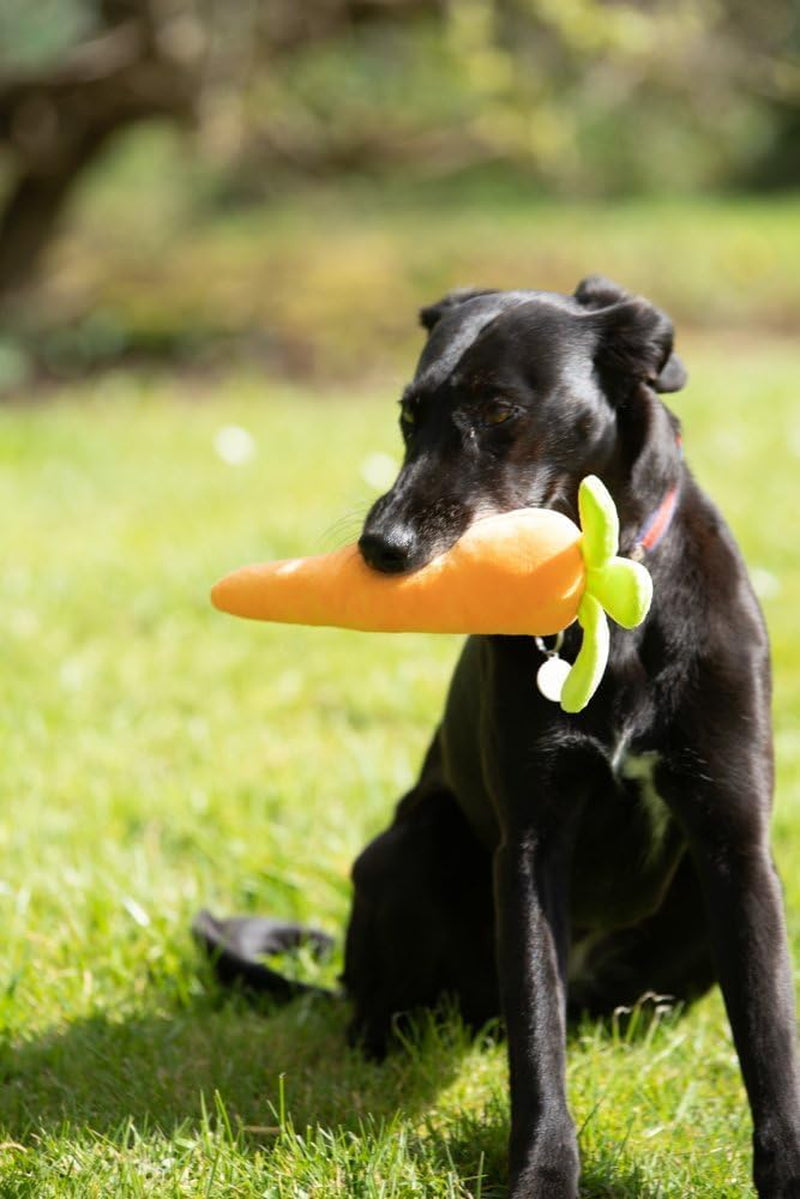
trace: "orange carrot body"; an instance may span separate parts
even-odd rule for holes
[[[387,576],[366,566],[355,544],[324,555],[263,563],[240,568],[219,581],[212,589],[212,603],[223,611],[248,618],[289,623],[343,627],[365,631],[524,634],[548,635],[563,629],[575,619],[586,580],[578,527],[564,515],[541,509],[523,509],[477,520],[452,548],[415,572]]]

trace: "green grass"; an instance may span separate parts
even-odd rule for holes
[[[457,1026],[423,1027],[412,1045],[379,1068],[344,1048],[345,1005],[301,1002],[270,1014],[218,993],[191,944],[188,924],[199,906],[311,920],[339,936],[349,907],[349,864],[363,842],[386,822],[396,795],[410,783],[436,717],[458,643],[450,638],[384,637],[238,623],[211,611],[206,596],[211,579],[248,558],[332,547],[353,534],[373,492],[360,473],[369,454],[398,452],[392,409],[367,397],[309,395],[241,376],[202,389],[122,375],[62,391],[51,403],[0,409],[0,540],[4,555],[0,868],[0,914],[4,942],[0,995],[0,1196],[82,1196],[502,1196],[507,1110],[504,1050],[491,1033],[472,1043]],[[685,419],[687,455],[728,513],[760,584],[774,639],[779,770],[775,837],[796,960],[800,960],[800,656],[796,636],[800,573],[796,518],[800,425],[796,405],[796,354],[781,341],[746,345],[698,340],[684,346],[694,382],[673,404]],[[571,1039],[569,1096],[580,1129],[586,1196],[735,1196],[749,1194],[749,1119],[720,999],[715,993],[683,1019],[665,1015],[638,1035],[586,1026]],[[212,449],[217,429],[233,422],[251,430],[258,453],[244,466],[225,466]],[[330,982],[340,961],[314,972]]]

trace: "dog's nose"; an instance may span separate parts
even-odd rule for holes
[[[410,568],[413,556],[415,539],[411,529],[403,525],[395,525],[383,533],[365,531],[360,538],[358,543],[361,554],[368,566],[384,573],[401,573]]]

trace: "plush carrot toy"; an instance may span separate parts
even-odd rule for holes
[[[522,509],[477,520],[449,550],[416,571],[397,575],[382,574],[368,567],[354,544],[324,555],[248,565],[224,577],[212,589],[212,603],[225,612],[260,620],[350,628],[365,631],[549,635],[561,631],[577,619],[584,631],[582,647],[572,667],[558,658],[548,658],[540,673],[540,689],[568,712],[578,712],[589,702],[606,668],[609,640],[606,612],[623,627],[632,628],[645,618],[653,592],[650,576],[641,564],[617,557],[619,525],[613,500],[599,479],[591,475],[582,481],[579,492],[580,529],[567,517],[545,509]]]

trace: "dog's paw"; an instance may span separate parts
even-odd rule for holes
[[[761,1130],[754,1137],[754,1182],[759,1199],[800,1199],[800,1130],[781,1121]]]
[[[578,1153],[575,1141],[571,1139],[554,1144],[538,1138],[530,1153],[527,1162],[517,1170],[512,1169],[509,1185],[509,1199],[577,1199],[580,1168]]]
[[[578,1199],[578,1173],[567,1175],[555,1167],[544,1167],[528,1171],[513,1182],[509,1189],[509,1199],[560,1199]]]

